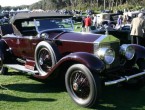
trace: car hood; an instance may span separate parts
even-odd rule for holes
[[[58,37],[58,39],[62,41],[77,42],[92,43],[98,43],[107,42],[111,42],[115,41],[120,42],[119,39],[118,39],[111,35],[96,34],[88,33],[77,33],[71,32],[69,33],[65,33]]]

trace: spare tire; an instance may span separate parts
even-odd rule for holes
[[[40,75],[43,76],[47,75],[50,69],[51,68],[55,65],[57,61],[55,53],[51,45],[52,44],[50,44],[47,42],[43,41],[41,42],[36,46],[35,53],[35,57],[34,57],[35,59],[36,67]]]

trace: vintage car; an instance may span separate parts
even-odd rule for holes
[[[97,14],[97,25],[102,25],[110,23],[110,24],[115,25],[116,25],[118,17],[120,14],[116,13],[99,13],[101,14]]]
[[[0,15],[0,25],[7,24],[9,23],[9,19],[7,15]]]
[[[91,29],[93,29],[89,32],[96,34],[105,34],[106,32],[110,35],[112,35],[117,38],[119,39],[121,44],[130,44],[131,42],[131,34],[130,36],[131,30],[131,24],[124,24],[126,25],[121,25],[123,26],[119,28],[121,29],[117,29],[110,27],[112,26],[102,26],[97,28],[95,27],[94,29],[94,26],[91,26]],[[145,46],[145,40],[143,41],[142,42],[142,46]],[[143,33],[144,39],[145,37],[145,33]]]
[[[143,13],[144,15],[144,12],[142,11],[133,11],[129,12],[125,12],[122,14],[127,15],[132,18],[133,18],[137,17],[139,13]]]
[[[57,79],[62,79],[65,83],[66,88],[68,93],[74,102],[79,105],[85,107],[91,107],[98,101],[100,96],[102,92],[102,86],[107,86],[111,85],[118,84],[124,85],[128,87],[140,88],[144,86],[145,66],[144,57],[145,59],[145,49],[143,46],[132,44],[121,44],[119,39],[111,35],[105,34],[79,33],[73,31],[72,16],[59,14],[57,13],[33,12],[35,13],[19,13],[13,17],[10,24],[1,26],[0,55],[0,73],[4,75],[8,73],[9,68],[15,69],[27,73],[33,77],[42,81],[53,81]]]

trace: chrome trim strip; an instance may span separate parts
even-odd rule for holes
[[[100,36],[96,41],[95,39],[94,43],[100,43],[106,36],[107,38],[107,35],[104,35]]]

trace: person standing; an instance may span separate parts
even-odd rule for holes
[[[91,24],[92,21],[89,15],[87,15],[87,17],[85,19],[85,24],[86,32],[90,32],[90,27],[92,23]]]
[[[82,22],[82,32],[83,32],[87,31],[85,29],[85,17],[82,17],[81,24]]]
[[[121,29],[122,25],[122,15],[119,15],[117,20],[116,29],[119,29],[117,30]]]
[[[97,15],[93,14],[93,26],[97,27]]]
[[[136,44],[144,45],[142,44],[145,42],[145,38],[143,38],[144,36],[143,37],[145,26],[145,21],[143,17],[143,13],[139,13],[138,16],[139,17],[133,18],[133,20],[131,22],[131,34],[130,32],[131,38],[131,43]]]
[[[127,23],[127,18],[128,20],[126,13],[123,17],[123,24],[126,25]]]

